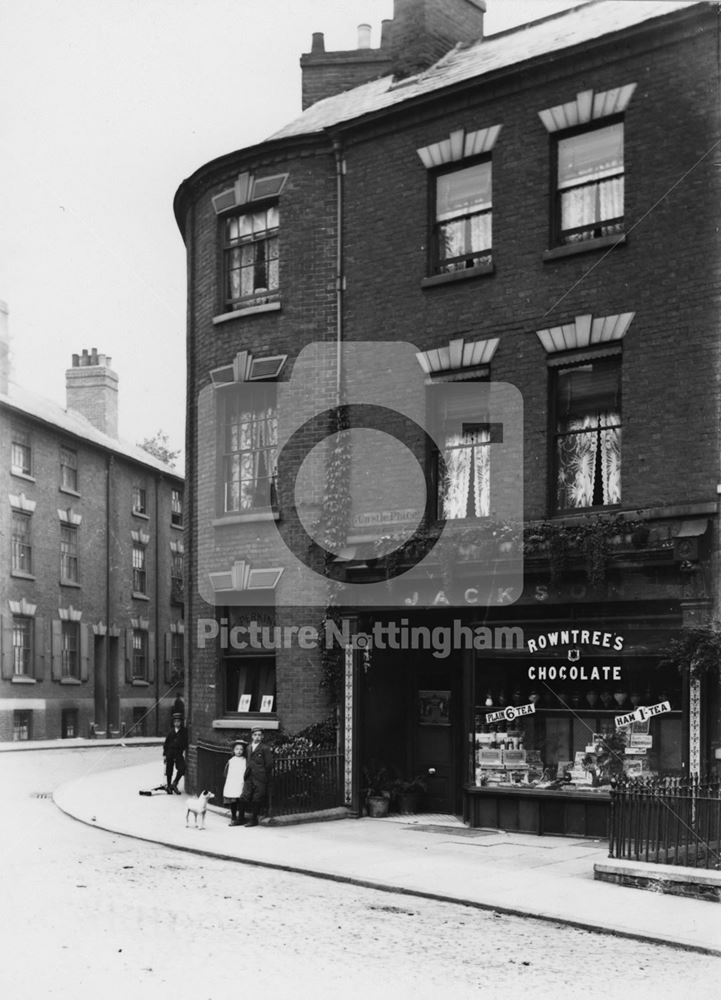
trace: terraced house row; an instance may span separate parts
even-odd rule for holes
[[[719,766],[718,676],[692,677],[666,654],[671,638],[718,616],[719,376],[719,22],[716,4],[596,0],[493,36],[483,36],[484,3],[477,0],[398,0],[375,49],[362,25],[356,51],[327,51],[320,32],[302,57],[304,112],[267,140],[203,164],[176,193],[175,212],[188,253],[188,484],[186,541],[189,587],[191,775],[202,774],[210,756],[252,725],[293,733],[333,716],[344,761],[343,801],[361,807],[364,766],[379,762],[400,775],[425,775],[427,807],[463,815],[475,825],[599,836],[606,828],[608,767],[597,747],[616,732],[615,716],[658,704],[665,708],[626,732],[623,768],[629,774],[683,774]],[[364,639],[326,648],[327,622]],[[310,630],[287,642],[274,640],[291,625]]]

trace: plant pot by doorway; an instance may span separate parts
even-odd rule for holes
[[[369,817],[376,818],[387,817],[389,810],[390,800],[389,796],[369,796],[366,800],[367,812]]]

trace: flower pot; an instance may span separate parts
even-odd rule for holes
[[[366,800],[368,816],[374,818],[381,818],[387,816],[389,811],[389,798],[385,796],[369,796]]]
[[[420,794],[417,792],[405,792],[398,795],[397,803],[398,807],[398,812],[403,815],[415,814],[419,811],[420,801]]]

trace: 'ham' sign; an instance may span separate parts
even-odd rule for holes
[[[621,728],[629,725],[634,722],[644,722],[654,716],[671,711],[671,707],[669,701],[665,701],[652,706],[640,706],[632,712],[627,714],[615,717],[615,724],[616,728]]]

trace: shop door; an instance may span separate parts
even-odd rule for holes
[[[418,709],[415,744],[416,772],[426,779],[427,791],[424,797],[424,812],[455,813],[455,777],[453,753],[453,715],[452,692],[449,687],[418,687],[416,703]]]

